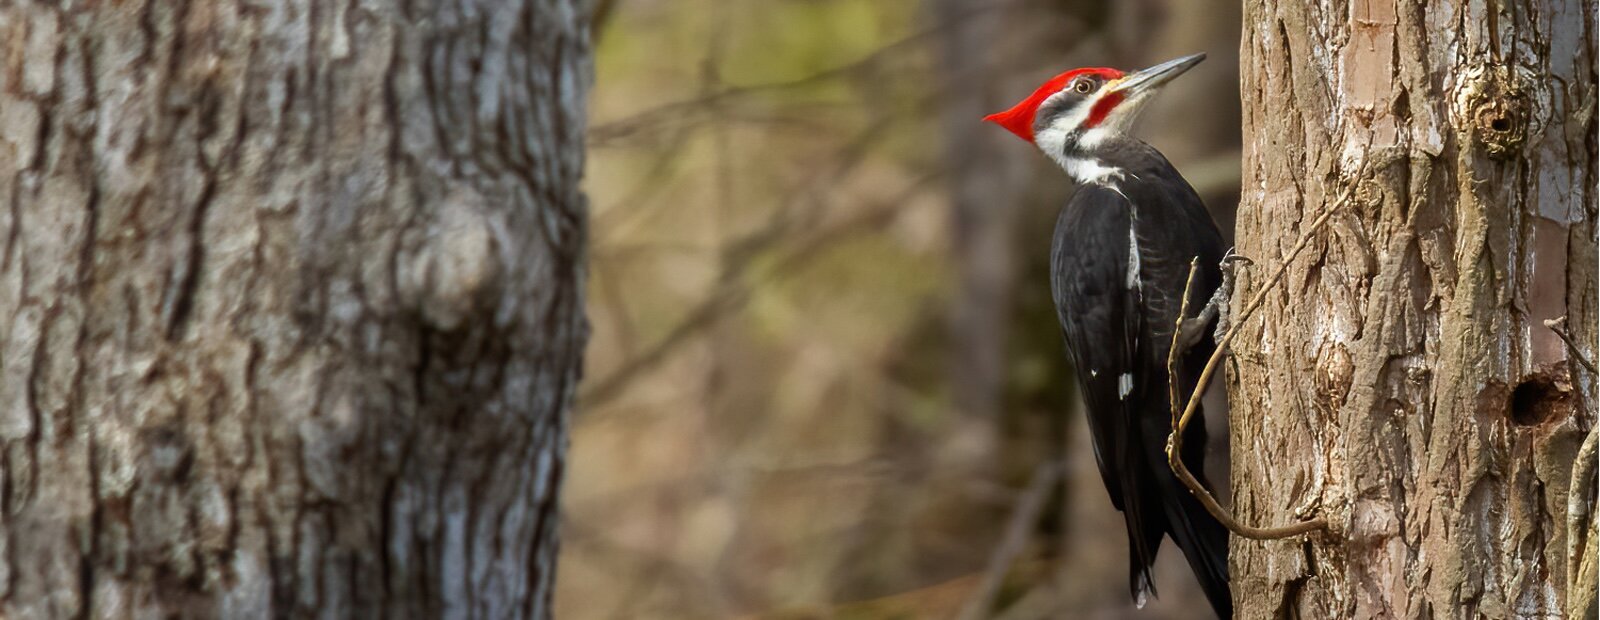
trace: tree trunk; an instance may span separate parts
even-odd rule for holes
[[[0,302],[0,550],[0,618],[547,617],[567,414],[587,332],[581,309],[586,208],[578,187],[589,63],[587,18],[577,0],[127,1],[0,5]]]
[[[1595,3],[1591,0],[1505,0],[1478,3],[1365,0],[1319,5],[1283,0],[1247,1],[1243,43],[1244,187],[1237,232],[1241,253],[1254,259],[1233,308],[1252,295],[1311,221],[1325,209],[1339,209],[1256,316],[1245,322],[1230,365],[1234,508],[1245,522],[1276,525],[1314,513],[1330,519],[1332,532],[1279,542],[1234,541],[1232,568],[1240,617],[1377,618],[1564,617],[1569,599],[1567,525],[1569,481],[1577,451],[1594,420],[1593,379],[1542,321],[1567,315],[1585,357],[1595,358],[1596,282]]]
[[[1005,47],[995,44],[1004,37],[1008,11],[986,0],[928,0],[928,7],[940,35],[938,48],[944,82],[941,94],[945,141],[944,155],[952,205],[953,259],[957,280],[950,316],[950,384],[955,407],[970,419],[962,434],[990,437],[1001,410],[1006,367],[1007,319],[1011,309],[1016,270],[1013,254],[1019,210],[1013,196],[1021,172],[1016,149],[1002,141],[1011,137],[975,120],[1008,106],[998,95],[1002,82],[995,66],[1002,63]]]

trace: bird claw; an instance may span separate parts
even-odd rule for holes
[[[1231,298],[1237,269],[1240,264],[1254,264],[1251,259],[1234,253],[1233,248],[1229,248],[1219,263],[1221,275],[1221,282],[1217,293],[1213,297],[1213,301],[1220,301],[1224,309]]]
[[[1220,342],[1223,335],[1227,333],[1230,323],[1230,306],[1237,267],[1241,264],[1254,264],[1251,259],[1235,253],[1233,248],[1229,248],[1219,263],[1222,279],[1221,283],[1203,308],[1192,318],[1186,319],[1181,326],[1181,338],[1179,344],[1186,351],[1203,339],[1204,327],[1214,319],[1217,323],[1213,333],[1214,342]]]
[[[1213,337],[1215,342],[1221,342],[1224,336],[1231,329],[1231,301],[1238,266],[1253,264],[1253,260],[1236,253],[1235,248],[1230,247],[1219,263],[1222,279],[1221,283],[1211,302],[1216,304],[1215,312],[1217,319]]]
[[[1235,265],[1240,263],[1245,264],[1253,264],[1253,260],[1243,255],[1237,254],[1234,247],[1229,247],[1220,261],[1220,265],[1225,272],[1229,271]]]

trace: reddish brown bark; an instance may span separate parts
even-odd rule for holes
[[[1578,367],[1544,320],[1566,315],[1585,355],[1593,359],[1596,321],[1595,5],[1575,0],[1521,0],[1493,3],[1358,1],[1328,5],[1258,0],[1246,3],[1242,92],[1245,103],[1244,189],[1238,224],[1239,250],[1259,263],[1250,273],[1266,273],[1305,225],[1324,209],[1342,209],[1235,344],[1230,375],[1235,505],[1246,522],[1277,524],[1313,512],[1330,518],[1335,531],[1303,541],[1234,542],[1233,573],[1241,617],[1561,617],[1580,598],[1568,590],[1568,519],[1569,480],[1578,448],[1593,424],[1594,377]],[[1246,277],[1240,299],[1255,287]]]

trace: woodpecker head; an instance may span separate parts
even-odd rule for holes
[[[1133,73],[1126,73],[1112,68],[1079,68],[1060,74],[1041,85],[1033,94],[1008,110],[987,116],[984,120],[996,123],[1041,149],[1081,181],[1094,176],[1092,169],[1085,174],[1084,166],[1098,165],[1104,167],[1100,153],[1126,139],[1126,132],[1142,107],[1160,87],[1202,61],[1206,54],[1200,53],[1176,59]]]

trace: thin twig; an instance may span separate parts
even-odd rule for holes
[[[1178,363],[1183,324],[1189,313],[1189,304],[1191,289],[1197,272],[1199,257],[1191,259],[1184,291],[1181,297],[1180,307],[1168,353],[1167,368],[1169,377],[1168,386],[1169,405],[1171,416],[1169,426],[1175,434],[1181,426],[1181,413],[1177,404],[1180,396],[1178,384]],[[1175,441],[1181,449],[1181,438],[1175,439],[1169,435],[1169,455],[1175,450],[1170,446]],[[1205,386],[1201,384],[1195,389],[1203,391]]]
[[[1567,328],[1567,316],[1551,320],[1545,320],[1542,324],[1552,331],[1565,343],[1571,356],[1579,362],[1592,375],[1596,374],[1596,365],[1585,356],[1578,344]]]
[[[1053,487],[1063,468],[1057,463],[1045,463],[1037,468],[1027,489],[1013,510],[1001,543],[993,552],[982,580],[963,605],[957,620],[978,620],[986,616],[1004,580],[1016,558],[1023,551],[1034,525],[1038,520]]]
[[[1255,527],[1239,523],[1189,471],[1181,459],[1183,434],[1199,406],[1202,396],[1222,358],[1241,327],[1264,302],[1267,295],[1282,279],[1290,266],[1333,214],[1349,200],[1348,189],[1335,203],[1318,216],[1297,241],[1262,288],[1258,290],[1218,343],[1205,365],[1181,415],[1177,413],[1177,376],[1178,345],[1197,266],[1197,260],[1192,262],[1183,295],[1180,313],[1176,322],[1168,361],[1169,379],[1169,393],[1174,419],[1173,429],[1168,441],[1167,452],[1169,467],[1210,513],[1232,532],[1246,538],[1264,540],[1287,538],[1328,528],[1327,521],[1321,517],[1280,527]]]
[[[1060,616],[1063,611],[1062,597],[1055,580],[1048,580],[1033,587],[1015,601],[996,614],[991,620],[1042,620]]]
[[[865,75],[871,77],[883,69],[882,65],[899,55],[919,53],[927,39],[944,35],[947,31],[964,26],[968,20],[989,11],[1004,11],[1027,0],[1007,0],[1003,2],[986,3],[942,21],[937,21],[928,27],[882,46],[862,58],[795,79],[728,87],[712,92],[646,109],[616,120],[590,124],[587,136],[590,146],[601,145],[639,130],[659,126],[667,119],[695,115],[714,121],[721,116],[706,114],[714,105],[757,94],[803,88],[836,79]]]
[[[1600,426],[1589,431],[1577,455],[1569,482],[1569,494],[1566,529],[1566,542],[1568,547],[1567,572],[1569,583],[1568,592],[1579,592],[1580,566],[1586,549],[1592,548],[1596,541],[1587,540],[1595,498],[1594,494],[1597,465],[1597,454],[1600,450]]]
[[[682,320],[642,353],[625,361],[606,375],[586,382],[578,398],[591,410],[617,396],[638,376],[656,367],[718,319],[741,309],[750,301],[754,283],[786,276],[807,264],[808,260],[842,240],[859,233],[874,230],[892,221],[913,203],[910,199],[922,191],[938,173],[934,172],[917,179],[896,197],[859,214],[819,230],[780,255],[770,266],[757,270],[757,262],[749,259],[782,239],[780,235],[763,232],[752,233],[752,237],[759,236],[762,243],[744,242],[733,244],[741,247],[729,253],[737,252],[732,275],[725,274],[712,294],[689,311]]]

